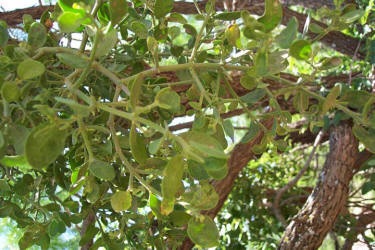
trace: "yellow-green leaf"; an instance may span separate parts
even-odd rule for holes
[[[112,208],[115,212],[119,212],[127,210],[131,207],[132,201],[132,197],[129,191],[117,191],[116,193],[112,195],[111,200],[111,204]]]
[[[205,248],[209,248],[214,247],[218,245],[219,236],[219,232],[216,226],[216,225],[210,217],[206,215],[204,215],[197,217],[198,218],[193,217],[189,220],[187,232],[190,239],[196,244],[200,246]]]
[[[37,77],[41,75],[45,72],[45,68],[44,64],[38,61],[29,58],[20,63],[17,68],[17,73],[18,77],[22,80],[26,80],[31,79]]]

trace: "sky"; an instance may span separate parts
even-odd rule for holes
[[[39,4],[38,0],[0,0],[0,5],[3,9],[1,11],[5,10],[6,11],[23,8],[40,5]],[[45,2],[44,0],[43,2]]]

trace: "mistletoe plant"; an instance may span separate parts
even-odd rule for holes
[[[213,220],[200,212],[217,206],[219,197],[211,182],[225,178],[228,172],[228,138],[234,139],[234,130],[231,120],[222,117],[225,112],[242,110],[250,120],[249,129],[240,144],[251,140],[261,133],[265,134],[260,143],[249,150],[261,155],[271,145],[273,150],[284,150],[288,143],[275,137],[289,133],[287,125],[292,119],[292,112],[279,104],[280,100],[292,99],[295,112],[307,117],[313,132],[326,125],[321,119],[334,112],[336,121],[351,118],[355,122],[354,133],[370,151],[375,152],[375,117],[373,110],[374,96],[363,91],[353,90],[337,85],[327,93],[318,91],[309,84],[325,70],[338,66],[341,62],[337,57],[316,61],[317,49],[314,44],[331,31],[344,29],[362,16],[363,12],[350,5],[325,11],[324,15],[331,21],[327,28],[313,25],[309,28],[318,35],[312,40],[297,34],[298,21],[293,17],[284,28],[279,26],[283,16],[282,7],[277,0],[265,0],[265,14],[258,18],[246,11],[215,13],[215,0],[208,1],[204,9],[196,2],[199,29],[189,23],[185,16],[173,11],[174,0],[59,0],[53,12],[46,11],[38,22],[24,14],[23,27],[28,34],[27,41],[16,44],[10,42],[6,22],[0,24],[0,75],[1,91],[0,140],[1,186],[0,217],[11,217],[25,232],[18,245],[23,249],[35,244],[47,250],[51,237],[62,233],[71,227],[80,228],[82,237],[79,243],[82,247],[93,242],[92,250],[102,246],[112,249],[123,249],[126,245],[140,249],[152,246],[161,249],[178,247],[186,236],[201,247],[213,247],[218,244],[219,232]],[[313,70],[311,76],[301,75],[298,84],[282,78],[279,73],[287,70],[290,57],[304,62]],[[194,120],[187,132],[176,132],[170,129],[175,117],[193,116]],[[233,88],[232,74],[242,73],[241,81],[242,94]],[[266,82],[278,83],[278,88]],[[171,71],[175,78],[167,77]],[[181,43],[181,37],[188,38]],[[271,126],[265,125],[270,119]]]

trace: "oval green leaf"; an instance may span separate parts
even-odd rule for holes
[[[45,68],[44,64],[38,61],[29,58],[20,63],[17,68],[17,73],[18,77],[22,80],[26,80],[31,79],[37,77],[41,75],[45,72]]]
[[[65,148],[65,140],[67,136],[66,131],[62,131],[55,125],[45,124],[34,128],[28,136],[25,143],[25,148],[24,152],[28,163],[35,169],[42,169],[53,163]]]
[[[112,165],[111,165],[107,162],[96,159],[92,159],[89,164],[89,168],[92,174],[96,177],[101,179],[110,181],[114,179],[115,177],[115,171]]]
[[[131,207],[132,201],[132,197],[129,191],[117,191],[116,193],[112,195],[111,200],[111,204],[112,208],[115,212],[119,212],[127,210]]]
[[[219,232],[216,226],[216,225],[211,218],[206,215],[203,215],[197,218],[193,217],[189,220],[187,232],[190,239],[196,244],[200,246],[205,248],[209,248],[214,247],[218,245],[219,237]]]

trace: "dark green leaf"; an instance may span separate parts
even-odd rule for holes
[[[98,178],[105,180],[111,181],[112,180],[115,178],[115,171],[112,165],[111,165],[107,162],[102,161],[97,159],[92,159],[89,164],[89,168],[92,174]]]
[[[79,55],[64,53],[58,53],[56,55],[61,62],[73,68],[85,68],[88,66],[89,62],[80,56]]]
[[[31,47],[33,49],[37,49],[41,47],[46,43],[47,39],[47,31],[44,25],[38,22],[34,22],[30,27],[28,33],[28,43]]]
[[[120,23],[128,12],[128,4],[126,0],[111,0],[110,3],[110,8],[111,20],[113,25]]]
[[[162,18],[164,17],[172,10],[174,1],[172,0],[157,0],[155,1],[154,10],[154,14],[156,18]]]
[[[266,91],[263,89],[257,89],[245,95],[240,97],[241,100],[248,104],[253,104],[260,100],[261,99],[266,95]]]
[[[39,169],[46,168],[49,164],[53,163],[56,159],[61,153],[65,147],[65,140],[67,136],[67,132],[64,130],[60,130],[56,125],[52,125],[44,124],[33,129],[27,138],[25,145],[25,156],[29,164],[34,168]]]
[[[143,138],[140,134],[137,133],[135,124],[132,124],[130,132],[130,146],[131,152],[134,158],[137,162],[144,165],[149,157],[146,149],[146,145]]]
[[[239,11],[235,11],[233,12],[225,12],[217,14],[213,17],[216,19],[226,21],[232,21],[240,18],[241,16],[241,12]]]
[[[289,21],[286,28],[282,31],[278,37],[278,41],[280,48],[284,49],[288,49],[289,48],[296,37],[298,30],[298,22],[296,18],[297,17],[292,17]]]
[[[1,24],[0,27],[0,47],[5,47],[7,44],[9,39],[9,35],[6,27],[3,27]]]

